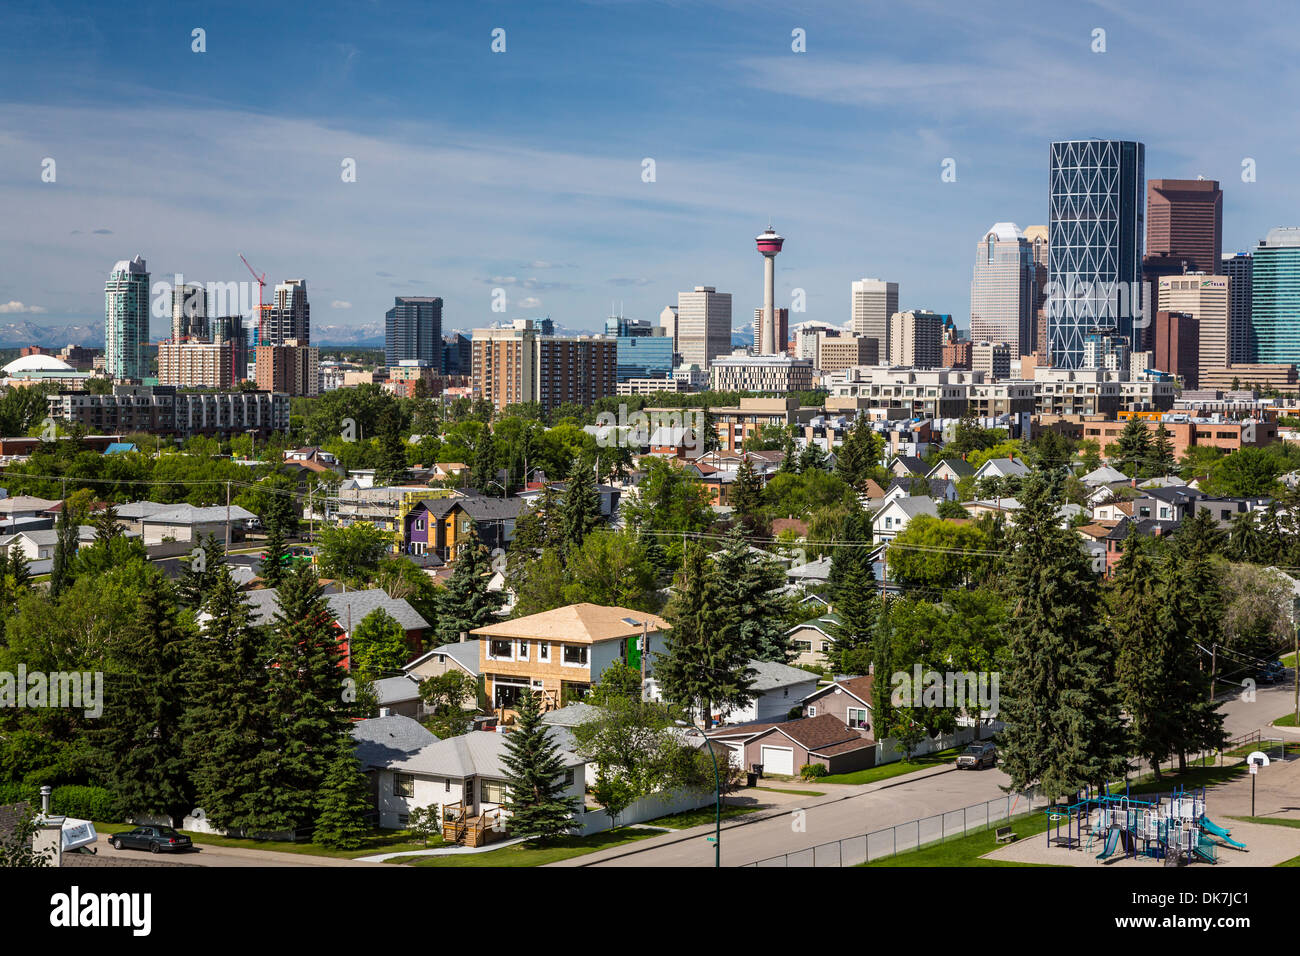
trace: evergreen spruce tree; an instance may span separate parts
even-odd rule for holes
[[[185,719],[184,753],[195,790],[195,802],[215,825],[238,832],[260,832],[283,828],[291,822],[270,808],[268,790],[279,758],[274,749],[279,728],[273,717],[267,686],[269,678],[267,636],[263,629],[252,624],[251,607],[232,578],[228,567],[221,567],[204,608],[208,616],[200,634],[191,640],[186,662],[186,681],[191,690],[191,705]]]
[[[179,597],[186,607],[197,608],[202,605],[225,562],[226,557],[223,542],[210,532],[202,541],[202,556],[194,555],[186,565],[178,585]]]
[[[281,524],[278,520],[269,523],[259,573],[267,588],[278,588],[283,580],[286,572],[285,562],[288,556],[288,552]]]
[[[833,628],[833,645],[839,667],[846,670],[863,669],[846,661],[846,653],[871,649],[880,610],[880,600],[871,555],[873,550],[866,546],[846,544],[832,549],[830,574],[828,581],[833,610],[840,622]],[[845,542],[869,542],[872,535],[869,516],[859,507],[854,507],[845,526]]]
[[[119,516],[115,505],[110,502],[107,507],[95,514],[90,522],[96,531],[96,542],[111,545],[113,541],[124,535],[125,530],[119,523]]]
[[[189,773],[183,754],[183,726],[187,696],[182,674],[187,633],[179,618],[176,598],[172,588],[156,569],[149,570],[129,625],[108,647],[109,665],[103,696],[104,711],[94,734],[100,774],[123,812],[145,815],[164,814],[177,826],[193,805]]]
[[[770,526],[763,513],[763,483],[754,470],[748,456],[741,463],[731,491],[730,504],[739,521],[739,526],[747,535],[765,537],[770,533]]]
[[[354,754],[350,736],[342,736],[336,746],[337,753],[329,764],[320,791],[320,810],[316,820],[313,836],[313,843],[332,849],[353,850],[361,848],[369,831],[364,822],[366,814],[372,809],[367,780]]]
[[[1152,476],[1161,477],[1173,474],[1177,466],[1171,437],[1162,420],[1158,425],[1152,442],[1151,455],[1152,460],[1150,472]]]
[[[871,642],[872,704],[872,723],[879,738],[898,723],[895,715],[891,697],[891,678],[894,671],[893,635],[892,620],[890,614],[890,600],[882,599]]]
[[[665,575],[669,568],[667,557],[657,534],[641,531],[638,537],[645,550],[646,559],[654,569],[657,583],[662,583]]]
[[[826,467],[826,455],[815,441],[809,439],[800,455],[798,468],[800,473],[805,473]]]
[[[1229,537],[1220,527],[1208,509],[1201,508],[1178,524],[1176,538],[1180,552],[1200,554],[1222,554],[1228,547]]]
[[[1146,420],[1134,413],[1128,420],[1118,439],[1110,450],[1110,457],[1116,468],[1132,478],[1142,478],[1150,473],[1153,454],[1151,434],[1146,424]]]
[[[752,670],[748,667],[749,650],[722,626],[718,612],[721,603],[716,576],[710,566],[711,560],[700,545],[692,543],[685,550],[682,567],[676,581],[676,594],[666,610],[673,627],[668,636],[666,652],[658,655],[654,667],[660,684],[669,700],[685,706],[699,709],[706,727],[711,726],[713,710],[740,708],[752,700]]]
[[[277,763],[270,806],[294,827],[308,826],[315,818],[316,796],[328,764],[335,754],[334,743],[348,721],[341,704],[343,688],[339,642],[341,636],[312,566],[301,563],[289,572],[278,591],[278,610],[274,618],[272,648],[274,666],[269,675],[269,695],[276,724]]]
[[[384,414],[378,433],[379,453],[375,471],[375,483],[381,485],[402,484],[409,475],[406,454],[406,443],[401,434],[399,414],[394,409]]]
[[[58,515],[55,526],[56,534],[55,548],[53,553],[49,591],[51,597],[56,598],[71,585],[73,578],[72,564],[77,553],[78,541],[76,527],[72,525],[66,499]]]
[[[603,523],[598,492],[587,474],[576,465],[568,480],[561,507],[562,551],[566,558],[578,550],[588,535]]]
[[[543,841],[563,835],[574,827],[575,800],[565,795],[564,768],[558,746],[548,733],[548,726],[542,722],[542,714],[537,697],[528,689],[520,698],[515,726],[506,736],[502,761],[506,769],[507,796],[504,806],[509,814],[508,828],[511,835],[536,837]]]
[[[491,564],[489,552],[480,542],[476,532],[471,525],[469,533],[458,543],[457,556],[447,585],[439,591],[436,599],[437,617],[435,628],[436,638],[439,644],[457,642],[460,634],[494,622],[497,618],[496,613],[504,603],[504,596],[499,592],[489,591]]]
[[[1007,591],[1014,596],[1008,651],[1009,668],[1002,683],[1000,715],[1007,725],[1000,748],[1001,763],[1017,790],[1036,782],[1051,798],[1074,793],[1085,785],[1099,785],[1126,771],[1125,741],[1115,686],[1112,651],[1104,631],[1096,580],[1074,533],[1060,527],[1056,513],[1063,472],[1042,470],[1030,474],[1024,483],[1013,539],[1016,546],[1007,567]]]
[[[1168,759],[1175,746],[1176,732],[1171,722],[1169,669],[1172,662],[1170,636],[1161,621],[1161,608],[1164,598],[1160,591],[1149,542],[1135,533],[1125,538],[1123,554],[1116,567],[1109,598],[1110,620],[1116,651],[1116,676],[1120,702],[1127,717],[1132,749],[1154,767],[1158,778],[1160,761]]]
[[[724,550],[717,554],[712,571],[716,578],[719,602],[717,613],[724,640],[743,646],[750,659],[787,664],[796,654],[788,638],[784,621],[785,611],[778,591],[785,578],[775,562],[751,550],[741,530],[735,528],[727,536]]]
[[[865,478],[869,463],[865,456],[865,451],[859,438],[860,431],[863,427],[863,423],[857,423],[846,435],[837,454],[834,472],[847,483],[856,488]]]
[[[783,457],[777,473],[793,474],[798,472],[798,466],[799,454],[792,434],[788,433],[783,446]]]

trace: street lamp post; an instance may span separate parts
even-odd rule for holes
[[[688,726],[698,731],[704,737],[705,745],[708,750],[712,760],[715,779],[715,834],[712,840],[715,845],[715,868],[720,868],[720,823],[721,801],[721,785],[716,756],[712,746],[703,729],[688,721],[680,720],[676,722],[681,726]]]

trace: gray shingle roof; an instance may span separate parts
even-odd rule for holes
[[[424,747],[437,742],[438,738],[416,721],[404,716],[389,716],[360,721],[354,725],[351,732],[355,743],[355,755],[364,768],[385,766],[388,761],[415,752]]]
[[[412,753],[398,756],[384,765],[392,769],[441,777],[463,778],[471,775],[504,778],[506,770],[503,760],[507,735],[488,731],[472,731],[466,734],[431,743]],[[582,765],[586,761],[571,752],[561,750],[559,755],[562,765],[567,767]]]
[[[751,688],[756,691],[764,691],[777,689],[811,681],[815,683],[820,678],[818,674],[780,663],[755,660],[749,660],[749,667],[755,673]]]
[[[373,687],[379,705],[384,706],[420,699],[419,681],[404,675],[399,677],[383,678],[373,682]]]
[[[559,727],[571,727],[592,720],[602,713],[602,709],[598,707],[579,702],[575,702],[555,710],[549,711],[543,715],[542,722],[549,725]]]
[[[382,608],[395,618],[404,629],[411,630],[427,628],[429,624],[405,599],[392,599],[381,589],[376,588],[326,595],[329,606],[337,621],[344,627],[354,627],[372,611]],[[263,589],[246,592],[252,606],[254,623],[269,623],[278,610],[278,592],[274,589]]]
[[[462,667],[465,671],[474,676],[478,676],[479,672],[480,650],[480,640],[475,637],[463,642],[454,642],[442,645],[427,652],[405,666],[408,670],[428,659],[431,655],[440,654],[449,657]]]

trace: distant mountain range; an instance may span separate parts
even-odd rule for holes
[[[104,343],[104,330],[102,322],[96,325],[40,325],[27,321],[0,323],[0,347],[11,348],[34,345],[50,348],[61,347],[70,343],[85,346],[102,348]]]

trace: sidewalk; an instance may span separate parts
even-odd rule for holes
[[[804,798],[754,812],[723,822],[722,831],[731,830],[774,818],[787,816],[795,809],[806,809],[840,802],[870,793],[957,771],[954,764],[943,764],[866,785],[820,785],[813,781],[805,786],[789,784],[792,789],[828,789],[834,787],[837,792],[828,792],[824,797]],[[713,823],[675,831],[664,835],[554,863],[549,866],[586,866],[635,855],[666,846],[700,839],[713,834],[715,827]],[[743,789],[738,796],[760,794],[764,797],[781,795]],[[782,788],[786,783],[776,783]]]

